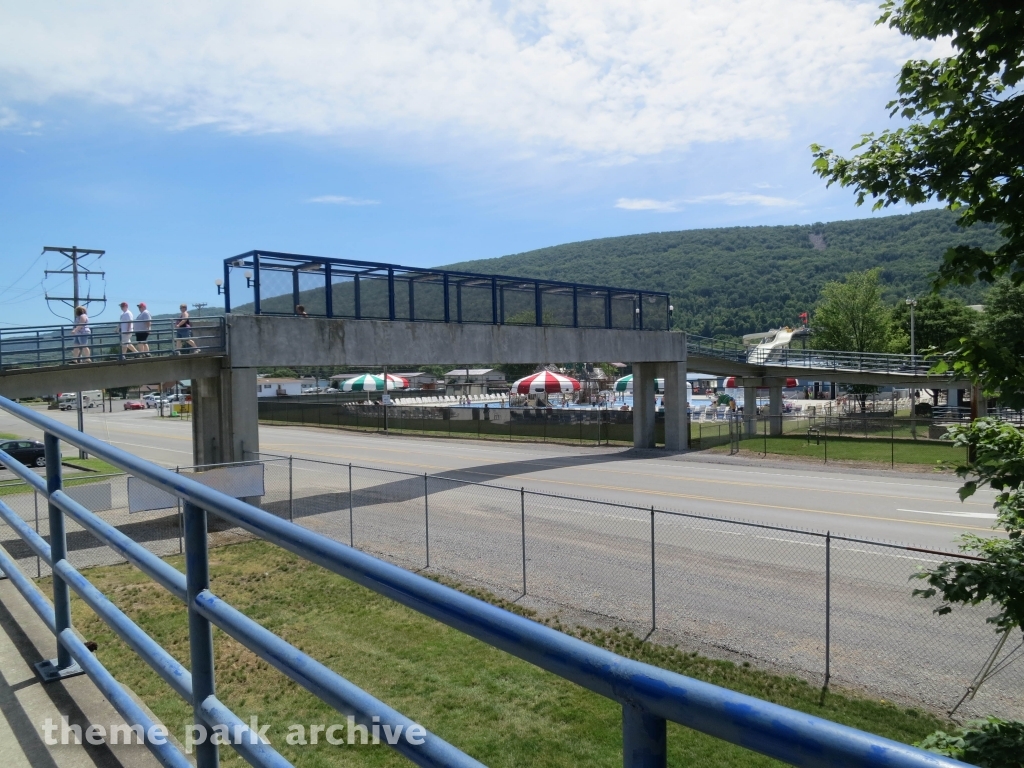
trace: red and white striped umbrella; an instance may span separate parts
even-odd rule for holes
[[[409,387],[409,382],[406,378],[390,374],[386,374],[386,378],[388,382],[388,389],[404,389]]]
[[[520,379],[513,383],[511,391],[517,394],[570,393],[580,390],[580,383],[575,379],[547,371],[543,371]]]

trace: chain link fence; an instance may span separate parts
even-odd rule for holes
[[[378,432],[386,431],[403,434],[417,434],[438,437],[470,437],[510,441],[552,442],[588,445],[627,444],[632,442],[632,412],[601,409],[540,407],[529,408],[412,406],[350,403],[331,396],[308,396],[291,398],[263,398],[258,402],[260,422],[282,425],[306,425]],[[664,416],[660,414],[656,424],[656,439],[664,443]]]
[[[585,623],[621,626],[665,642],[677,642],[712,655],[750,659],[824,683],[831,682],[879,696],[946,711],[956,705],[989,656],[998,638],[985,620],[991,607],[961,608],[942,618],[933,613],[938,601],[912,597],[914,572],[961,555],[670,510],[630,505],[363,466],[263,455],[274,460],[282,497],[291,467],[291,512],[296,523],[407,568],[437,572]],[[1024,679],[1024,663],[1017,662],[986,683],[961,712],[1024,717],[1019,691]]]
[[[303,425],[397,434],[587,445],[632,445],[633,436],[633,412],[596,408],[535,408],[410,406],[350,403],[331,395],[288,398],[264,398],[259,401],[259,421],[279,425]],[[868,461],[879,465],[955,463],[965,460],[966,450],[955,446],[945,436],[950,423],[926,417],[894,417],[889,413],[799,413],[772,417],[763,412],[749,417],[725,407],[693,407],[689,423],[690,448],[700,450],[733,444],[735,449],[767,454],[799,455],[823,461]],[[655,419],[655,442],[664,445],[664,413],[658,412]]]
[[[885,698],[947,711],[957,704],[990,655],[998,639],[985,618],[993,612],[990,606],[958,607],[947,617],[932,613],[938,601],[911,597],[914,572],[962,555],[678,511],[616,503],[400,471],[264,454],[233,467],[258,467],[263,495],[246,499],[277,516],[402,566],[447,575],[578,623],[622,627],[714,656],[746,659],[826,685],[830,682]],[[159,556],[181,552],[180,513],[176,508],[129,512],[128,476],[121,474],[68,481],[69,494]],[[1024,664],[1019,635],[1008,641],[998,660],[1010,662],[959,709],[964,716],[1024,717]],[[47,537],[47,505],[23,483],[0,484],[0,500]],[[67,518],[69,558],[77,568],[120,562],[121,558]],[[0,525],[0,542],[28,575],[46,576],[48,571],[7,527]],[[211,516],[211,544],[226,544],[254,537]],[[209,483],[217,466],[178,469]]]

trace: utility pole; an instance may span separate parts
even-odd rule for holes
[[[209,305],[205,302],[192,303],[192,307],[197,311],[197,317],[201,317],[203,309]]]
[[[44,275],[71,275],[73,288],[71,297],[52,296],[46,295],[46,302],[58,302],[66,304],[70,302],[73,318],[75,309],[79,306],[87,306],[95,301],[106,303],[105,291],[102,298],[94,299],[91,294],[82,299],[79,283],[79,279],[82,275],[87,278],[94,275],[101,277],[105,276],[104,272],[91,270],[80,265],[80,259],[85,256],[95,256],[98,260],[106,251],[94,249],[80,249],[75,246],[69,247],[44,247],[43,252],[56,252],[68,258],[71,262],[69,266],[59,270],[44,270]],[[77,395],[77,411],[78,431],[84,432],[83,400],[81,390]],[[88,457],[84,450],[79,450],[79,458],[84,459]]]
[[[911,365],[916,376],[916,357],[915,334],[915,319],[914,312],[918,300],[909,298],[905,302],[908,306],[910,310],[910,333]],[[911,417],[911,429],[912,437],[916,438],[916,386],[912,383],[910,391]]]

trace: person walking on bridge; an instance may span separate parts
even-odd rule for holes
[[[181,354],[181,349],[185,346],[191,347],[193,351],[198,352],[196,344],[192,337],[192,328],[190,318],[186,304],[181,304],[179,317],[175,324],[176,337],[175,342],[176,349],[175,354]]]
[[[91,362],[90,349],[91,330],[89,326],[89,320],[86,308],[78,305],[75,309],[75,318],[72,333],[74,345],[72,351],[72,364]]]
[[[139,310],[139,314],[135,317],[135,325],[134,325],[136,340],[138,344],[138,350],[141,356],[147,357],[151,356],[148,343],[148,337],[150,333],[152,317],[148,310],[145,302],[140,302],[137,306]]]
[[[128,307],[128,302],[121,302],[120,307],[122,311],[120,318],[120,329],[121,353],[120,358],[123,360],[128,353],[138,354],[138,350],[131,344],[131,337],[133,329],[133,322],[134,318]]]

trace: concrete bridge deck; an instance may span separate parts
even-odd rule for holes
[[[37,676],[32,664],[55,656],[54,636],[8,580],[0,581],[0,724],[0,753],[5,768],[155,768],[160,764],[144,745],[102,744],[47,744],[43,727],[47,720],[59,724],[65,716],[70,726],[78,726],[83,734],[90,725],[100,725],[108,732],[112,725],[124,726],[125,722],[86,675],[43,684]],[[52,736],[60,742],[59,728]]]

